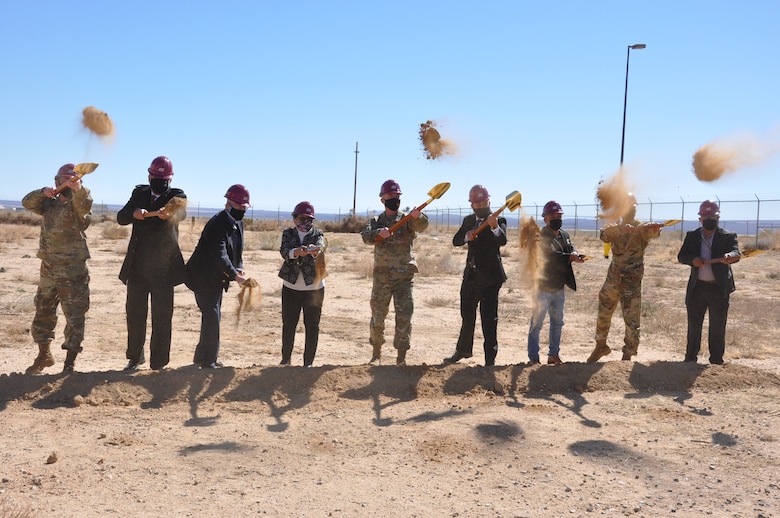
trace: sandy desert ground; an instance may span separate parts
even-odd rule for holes
[[[0,224],[0,414],[3,444],[0,454],[0,516],[450,516],[473,517],[599,516],[780,517],[780,259],[774,249],[734,265],[738,291],[732,296],[726,365],[682,364],[685,333],[684,291],[689,268],[676,263],[680,234],[664,235],[648,249],[641,348],[635,362],[623,362],[617,350],[597,364],[584,363],[593,346],[598,292],[608,266],[597,240],[581,233],[573,236],[576,246],[593,259],[575,266],[580,290],[568,293],[562,350],[563,366],[527,365],[528,290],[515,228],[503,255],[510,279],[501,292],[498,366],[483,368],[479,332],[474,357],[454,366],[441,363],[453,351],[460,324],[458,293],[465,251],[449,244],[455,229],[433,228],[419,237],[416,246],[421,272],[416,281],[413,342],[406,366],[396,367],[392,348],[380,365],[367,365],[371,251],[356,234],[329,234],[328,276],[319,350],[313,369],[303,369],[301,326],[292,367],[280,367],[280,231],[248,231],[245,264],[249,274],[260,281],[262,296],[236,320],[237,289],[231,289],[224,302],[222,353],[223,369],[205,372],[190,365],[200,323],[193,296],[185,287],[177,287],[171,369],[125,374],[124,287],[117,278],[127,242],[108,221],[89,228],[92,301],[83,351],[72,375],[60,374],[64,351],[54,350],[58,363],[37,377],[22,374],[37,353],[29,334],[39,265],[36,227]],[[194,248],[203,221],[181,225],[181,244],[186,258]],[[622,341],[622,322],[616,314],[609,344],[618,349]]]

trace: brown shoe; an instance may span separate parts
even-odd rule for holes
[[[564,362],[557,356],[550,356],[549,358],[548,356],[547,364],[550,365],[554,365],[561,364]]]
[[[49,344],[41,344],[39,347],[39,353],[31,366],[26,369],[26,374],[38,374],[42,373],[44,368],[55,365],[55,361],[51,353]]]
[[[598,361],[602,357],[610,354],[611,350],[605,343],[597,343],[595,348],[587,360],[587,363],[592,363]]]

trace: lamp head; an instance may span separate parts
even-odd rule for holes
[[[635,44],[628,47],[634,50],[646,49],[646,44]]]

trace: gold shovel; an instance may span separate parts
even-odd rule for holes
[[[416,210],[421,211],[429,204],[433,201],[440,198],[450,187],[450,182],[443,182],[434,186],[427,194],[431,197],[426,202],[416,208]],[[408,221],[411,217],[411,213],[406,215],[388,229],[391,235]],[[378,235],[377,236],[374,242],[379,243],[385,239]]]

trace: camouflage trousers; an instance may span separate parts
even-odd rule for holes
[[[414,274],[410,272],[400,274],[374,273],[370,305],[371,312],[370,331],[370,343],[375,346],[385,343],[384,331],[391,298],[393,299],[395,314],[395,326],[394,347],[399,350],[406,350],[410,348],[413,309],[414,311],[413,294]]]
[[[625,324],[624,346],[622,350],[624,354],[637,355],[640,335],[641,301],[641,278],[621,278],[608,274],[599,294],[599,305],[596,330],[596,342],[606,342],[609,332],[613,314],[619,302],[621,306],[623,319]]]
[[[41,264],[39,285],[34,300],[36,310],[31,329],[31,334],[34,341],[39,344],[49,344],[54,338],[54,332],[58,321],[57,308],[60,304],[66,320],[64,335],[63,349],[80,352],[82,342],[84,338],[85,316],[90,304],[89,273],[86,263],[53,266],[43,262]]]

